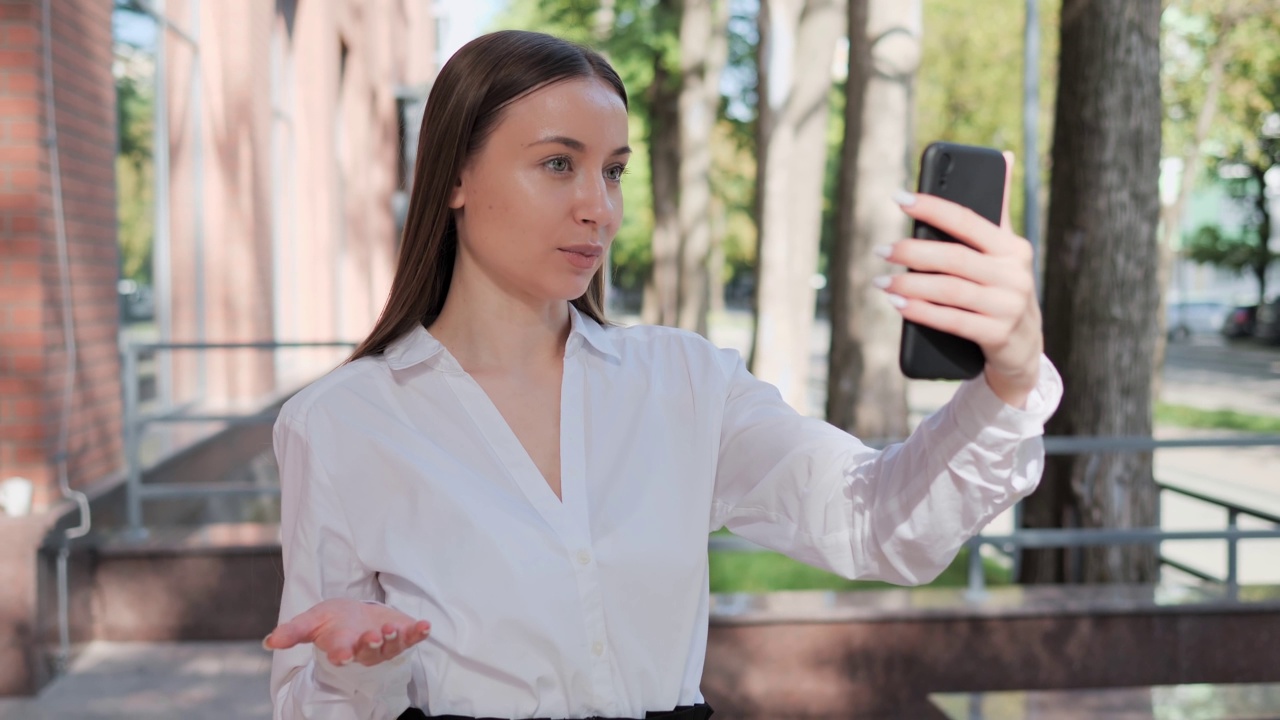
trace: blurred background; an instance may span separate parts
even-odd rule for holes
[[[73,717],[95,705],[108,717],[268,717],[263,655],[244,643],[272,627],[279,597],[278,487],[269,426],[283,400],[342,361],[373,324],[387,293],[404,224],[423,109],[438,71],[466,41],[500,27],[546,31],[600,49],[630,90],[632,163],[623,184],[627,215],[610,255],[609,315],[618,322],[679,325],[736,350],[795,407],[879,445],[900,439],[951,397],[956,383],[906,381],[897,368],[900,320],[870,283],[889,268],[871,250],[910,233],[891,193],[915,186],[919,153],[935,139],[1015,151],[1012,227],[1033,246],[1049,355],[1064,374],[1068,396],[1047,430],[1051,456],[1039,492],[991,525],[930,588],[908,591],[830,576],[720,533],[710,537],[713,625],[705,692],[728,717],[847,717],[1059,717],[1103,717],[1116,707],[1208,717],[1280,716],[1276,654],[1280,628],[1280,262],[1280,0],[0,0],[0,578],[0,696],[0,718]]]

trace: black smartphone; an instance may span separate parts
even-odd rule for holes
[[[1001,219],[1006,169],[1006,161],[1002,153],[995,149],[934,141],[924,149],[921,157],[918,190],[965,206],[997,225]],[[972,341],[903,319],[899,361],[901,370],[906,377],[914,379],[940,379],[963,380],[975,377],[984,370],[985,358],[981,348]],[[955,242],[961,241],[927,224],[915,221],[912,234],[914,238]]]

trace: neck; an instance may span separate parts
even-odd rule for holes
[[[564,347],[570,331],[569,303],[565,301],[531,301],[514,297],[485,282],[467,282],[456,273],[440,315],[428,329],[449,351],[467,371],[472,373],[513,371],[560,363],[563,358]]]

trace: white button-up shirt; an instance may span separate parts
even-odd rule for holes
[[[432,713],[507,718],[633,717],[699,702],[708,624],[708,532],[721,528],[840,575],[911,585],[928,582],[950,563],[965,539],[1036,486],[1043,467],[1042,427],[1061,397],[1061,379],[1047,359],[1042,359],[1039,385],[1023,410],[1003,404],[981,378],[961,384],[951,402],[923,422],[906,442],[878,452],[822,420],[801,416],[783,401],[774,387],[749,375],[736,351],[719,349],[696,334],[660,327],[605,328],[571,309],[572,330],[565,349],[561,401],[561,499],[557,498],[496,407],[441,343],[420,327],[393,343],[382,356],[362,358],[330,373],[287,402],[274,429],[283,493],[282,535],[286,579],[280,618],[287,621],[325,598],[346,597],[385,603],[433,625],[428,639],[384,665],[335,667],[308,644],[275,653],[271,683],[276,719],[394,718],[411,705]]]

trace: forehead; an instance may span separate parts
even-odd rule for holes
[[[533,142],[544,136],[555,135],[572,137],[590,145],[594,138],[600,142],[625,144],[627,132],[627,113],[624,103],[616,91],[604,81],[597,78],[576,78],[544,86],[513,102],[507,107],[495,134],[504,134],[514,141]]]

